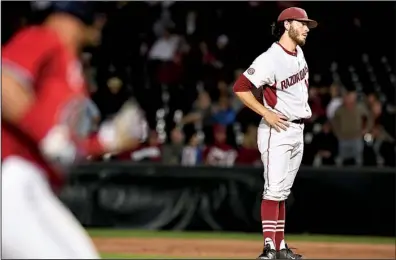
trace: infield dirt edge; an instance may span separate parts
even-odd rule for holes
[[[120,238],[124,237],[139,238],[139,237],[146,238],[153,238],[198,239],[214,239],[247,240],[258,241],[262,239],[260,234],[244,233],[220,232],[200,232],[178,231],[167,231],[145,230],[119,229],[89,229],[87,230],[91,237],[113,237]],[[342,242],[355,243],[364,243],[387,244],[395,244],[395,238],[389,237],[378,237],[356,236],[325,235],[324,235],[295,234],[287,236],[288,241],[311,242],[317,242],[338,243]]]

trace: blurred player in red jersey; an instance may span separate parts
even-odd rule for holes
[[[2,228],[2,257],[16,259],[76,258],[94,259],[99,257],[93,244],[84,229],[57,197],[56,193],[62,185],[67,168],[88,155],[98,155],[107,152],[117,152],[136,147],[146,136],[146,122],[138,105],[133,102],[126,104],[113,119],[102,124],[97,135],[87,138],[80,131],[80,125],[88,96],[78,57],[81,47],[98,43],[103,22],[95,20],[94,3],[78,1],[47,2],[49,13],[42,25],[28,27],[17,33],[2,49]]]

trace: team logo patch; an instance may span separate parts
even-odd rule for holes
[[[247,72],[249,75],[253,75],[255,71],[255,69],[253,68],[249,68],[247,71]]]

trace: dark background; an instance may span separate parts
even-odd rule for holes
[[[158,131],[158,111],[165,108],[165,123],[164,130],[168,137],[171,130],[178,124],[174,119],[176,110],[186,116],[193,108],[201,88],[210,94],[212,104],[217,105],[220,95],[219,82],[224,82],[230,90],[239,73],[247,68],[254,58],[267,49],[274,40],[270,34],[270,26],[284,8],[294,5],[305,8],[310,18],[315,19],[319,22],[319,27],[310,32],[304,51],[310,69],[310,101],[314,116],[306,125],[306,140],[312,140],[319,133],[315,129],[315,125],[321,126],[329,120],[323,112],[331,99],[329,88],[333,85],[342,90],[357,90],[360,104],[365,105],[367,96],[374,93],[381,104],[382,110],[375,120],[391,137],[384,146],[381,156],[385,158],[381,165],[394,166],[395,148],[394,144],[395,132],[395,23],[396,4],[391,2],[257,2],[250,1],[230,2],[100,2],[99,11],[107,13],[107,23],[103,31],[103,40],[99,47],[85,49],[93,56],[85,65],[86,70],[93,70],[95,73],[88,76],[92,97],[100,112],[102,121],[112,116],[129,96],[133,96],[137,98],[146,112],[151,129]],[[29,24],[33,16],[28,2],[2,2],[2,43],[6,42],[15,31]],[[150,59],[148,54],[150,49],[161,36],[155,32],[156,23],[167,28],[182,41],[172,60],[164,62]],[[245,132],[248,125],[257,123],[259,119],[257,115],[242,106],[232,111],[237,116],[227,127],[227,143],[237,149],[240,143],[236,140],[239,132]],[[312,165],[317,148],[314,141],[306,141],[307,149],[303,164]],[[115,77],[121,80],[122,86],[116,95],[109,93],[108,80]],[[209,127],[203,129],[205,134],[204,145],[213,144],[212,128],[215,120],[211,119]],[[196,13],[195,28],[193,33],[187,33],[187,17],[190,12]],[[379,163],[369,159],[374,157],[370,147],[366,142],[365,161],[367,165],[376,165]],[[187,135],[186,140],[199,130],[191,124],[183,126],[183,132]],[[229,42],[222,50],[215,44],[220,35],[225,35]],[[368,73],[368,65],[373,68],[374,80]],[[167,13],[171,19],[169,24],[163,18]],[[236,97],[228,97],[230,103],[234,102]],[[207,51],[203,52],[203,45],[207,46]],[[168,142],[169,138],[165,138],[161,143]],[[355,73],[359,80],[353,80]],[[215,63],[220,63],[221,67],[216,67]],[[169,95],[168,101],[163,95]]]
[[[271,45],[274,40],[270,33],[270,26],[284,8],[294,6],[305,8],[310,18],[315,19],[319,22],[319,27],[310,32],[304,51],[310,70],[310,101],[314,116],[306,125],[306,138],[311,140],[318,134],[314,129],[315,124],[321,126],[329,120],[323,112],[331,99],[329,91],[331,84],[342,90],[357,90],[360,103],[365,104],[367,95],[375,93],[378,97],[382,110],[376,121],[393,139],[383,150],[382,155],[385,159],[385,165],[394,166],[395,110],[395,90],[396,80],[390,80],[392,74],[395,79],[395,44],[396,4],[391,2],[257,2],[250,1],[230,2],[100,2],[97,9],[107,14],[107,23],[103,31],[102,43],[99,47],[85,49],[93,57],[85,64],[85,69],[96,72],[88,76],[92,97],[100,112],[102,121],[112,116],[129,96],[133,96],[137,98],[146,112],[151,129],[158,131],[158,111],[164,108],[165,131],[168,137],[171,130],[178,124],[175,120],[175,111],[181,112],[185,115],[192,111],[201,88],[209,93],[213,104],[217,106],[220,95],[219,82],[224,82],[230,90],[239,72],[245,70],[254,59]],[[2,2],[2,43],[6,42],[15,31],[29,24],[33,17],[29,2]],[[156,30],[156,23],[167,28],[182,41],[172,60],[164,62],[150,59],[148,54],[150,49],[161,36]],[[249,124],[256,124],[260,118],[255,114],[242,106],[231,112],[237,114],[235,119],[227,128],[227,143],[237,149],[240,144],[236,141],[239,131],[243,133]],[[311,165],[317,149],[314,141],[307,141],[307,149],[303,164]],[[108,80],[115,77],[121,80],[122,86],[116,95],[109,93]],[[190,12],[196,13],[195,28],[194,33],[187,33],[187,17]],[[204,144],[209,145],[213,143],[211,126],[216,122],[212,119],[208,127],[203,129],[205,135]],[[186,140],[193,134],[200,130],[191,124],[183,126],[183,132],[187,135]],[[215,44],[220,35],[225,35],[229,42],[222,50]],[[369,151],[365,154],[367,165],[377,165],[371,160],[373,152]],[[367,69],[368,64],[372,67],[375,79],[370,78]],[[163,18],[167,13],[171,19],[169,24]],[[235,101],[235,97],[229,97],[228,103]],[[353,74],[357,74],[358,81],[353,81]],[[207,51],[203,52],[202,45],[207,45]],[[169,94],[169,100],[164,99],[164,94]],[[223,64],[219,67],[214,66],[215,62]],[[169,141],[166,137],[161,143]],[[368,61],[363,62],[366,54]]]

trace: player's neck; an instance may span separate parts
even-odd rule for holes
[[[283,48],[292,53],[294,53],[296,52],[296,48],[297,44],[291,39],[285,35],[280,38],[279,43]]]
[[[58,36],[60,40],[71,52],[76,53],[79,51],[81,44],[82,40],[81,33],[79,26],[75,24],[75,21],[69,19],[69,17],[60,15],[50,16],[44,23],[44,26],[54,31]]]

